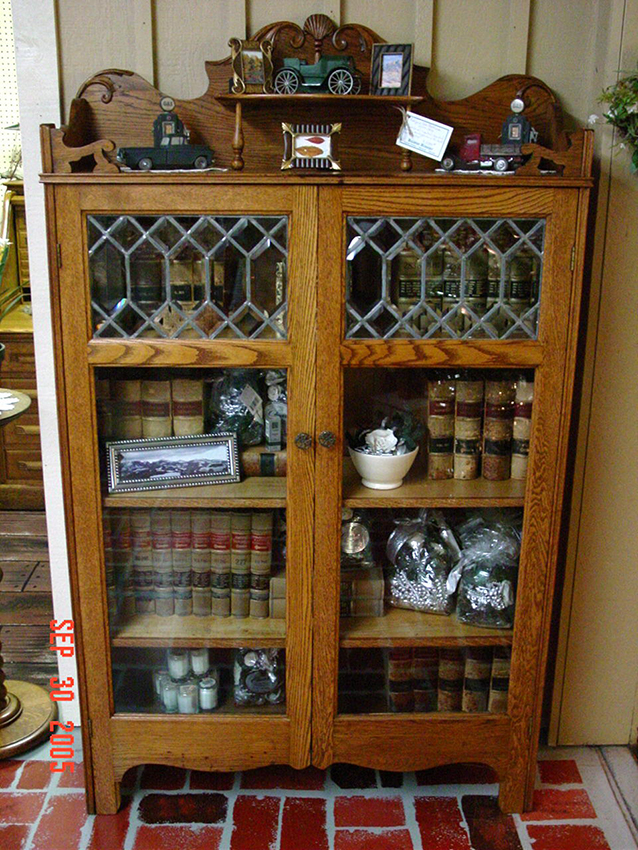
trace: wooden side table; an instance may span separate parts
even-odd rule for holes
[[[5,680],[1,651],[2,645],[0,640],[0,758],[7,758],[28,750],[50,734],[50,722],[57,717],[57,707],[44,688],[30,683],[14,680]],[[27,410],[31,402],[30,396],[15,390],[0,389],[0,427],[17,418]],[[2,579],[2,571],[0,567],[0,582]]]

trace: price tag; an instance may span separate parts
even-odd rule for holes
[[[404,115],[403,123],[396,141],[397,145],[438,161],[443,158],[453,131],[452,127],[412,112],[402,110]]]
[[[261,398],[250,385],[246,384],[239,397],[240,401],[246,406],[256,421],[263,422],[263,404]]]

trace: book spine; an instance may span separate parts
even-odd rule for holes
[[[115,400],[111,405],[113,412],[112,432],[114,439],[137,439],[142,437],[142,415],[141,392],[141,380],[111,380],[111,398]]]
[[[437,710],[441,712],[460,711],[462,706],[462,699],[465,663],[462,652],[456,649],[441,649],[439,657]]]
[[[142,431],[142,436],[146,438],[172,436],[171,401],[171,381],[143,380],[141,385]]]
[[[113,412],[111,394],[111,384],[110,379],[96,376],[95,381],[96,408],[97,412],[98,432],[101,439],[106,440],[111,440],[113,433]]]
[[[497,714],[506,714],[508,705],[508,694],[510,674],[511,650],[509,647],[495,647],[493,657],[489,692],[488,707],[488,711]]]
[[[151,530],[151,514],[149,509],[136,509],[131,512],[131,523],[133,558],[133,581],[135,589],[135,607],[136,613],[155,613],[153,557]]]
[[[213,616],[230,617],[231,538],[231,514],[227,511],[212,511],[211,518],[211,610]]]
[[[243,449],[240,453],[240,459],[244,475],[248,477],[256,476],[261,477],[285,477],[287,473],[287,452],[285,449],[278,451],[272,451],[264,446],[256,446]]]
[[[461,480],[475,479],[479,476],[481,448],[481,434],[484,387],[482,379],[473,379],[468,376],[456,381],[454,436],[454,478]]]
[[[203,381],[199,379],[180,379],[171,380],[172,410],[173,419],[172,424],[174,436],[180,436],[195,435],[204,433]]]
[[[414,692],[414,712],[432,712],[437,711],[438,699],[438,679],[439,657],[438,649],[430,647],[418,647],[413,650],[413,667],[412,676]]]
[[[269,609],[269,596],[270,576],[272,561],[273,524],[273,512],[262,511],[253,513],[251,518],[250,555],[250,602],[249,611],[251,617],[262,618],[268,617]]]
[[[399,712],[413,712],[415,702],[412,676],[413,670],[413,650],[410,648],[388,649],[387,683],[388,687],[388,703],[390,711]]]
[[[249,616],[250,610],[251,551],[251,514],[232,511],[231,516],[231,615],[238,618],[245,618]]]
[[[483,647],[468,648],[465,663],[462,705],[462,711],[470,713],[483,712],[487,711],[490,686],[490,679],[492,663],[492,649]]]
[[[505,480],[510,478],[511,466],[511,450],[514,410],[515,385],[510,378],[486,379],[485,390],[485,404],[483,450],[483,477],[489,480]]]
[[[131,523],[130,512],[126,509],[110,510],[111,531],[113,550],[113,559],[119,598],[119,605],[120,613],[125,619],[135,614],[135,590],[133,576],[133,557]]]
[[[192,532],[192,584],[193,614],[197,616],[207,616],[211,614],[211,593],[210,589],[211,573],[211,512],[207,510],[193,510],[191,514]]]
[[[192,534],[191,511],[174,509],[170,511],[172,554],[174,613],[178,616],[186,616],[192,613]]]
[[[155,605],[155,613],[161,616],[170,616],[174,614],[174,606],[171,515],[170,510],[156,510],[151,517],[151,528]]]
[[[455,381],[449,376],[445,375],[438,377],[433,377],[428,380],[428,478],[433,479],[445,479],[452,478],[454,473],[454,423],[455,401]]]
[[[524,374],[516,379],[514,411],[511,469],[511,475],[512,479],[524,480],[527,475],[528,460],[530,443],[532,410],[534,391],[534,380],[528,380]]]

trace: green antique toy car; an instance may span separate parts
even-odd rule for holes
[[[361,89],[361,78],[357,71],[352,57],[323,56],[314,64],[309,65],[306,61],[295,58],[284,58],[284,65],[276,74],[273,81],[274,91],[279,94],[312,93],[327,91],[336,95],[358,94]]]

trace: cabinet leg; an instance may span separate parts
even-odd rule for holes
[[[531,808],[531,799],[527,799],[528,796],[526,787],[525,776],[507,774],[500,783],[499,792],[499,806],[502,812],[506,814],[521,813]]]
[[[235,107],[235,129],[232,146],[233,147],[234,157],[231,164],[233,169],[237,171],[242,170],[244,166],[244,161],[242,156],[244,145],[244,138],[242,120],[242,106],[240,102],[236,102]]]
[[[120,808],[121,800],[120,782],[106,783],[100,783],[99,777],[96,781],[95,798],[95,810],[97,814],[116,814]]]
[[[410,172],[413,166],[412,161],[412,152],[406,148],[402,148],[401,170],[405,172]]]

